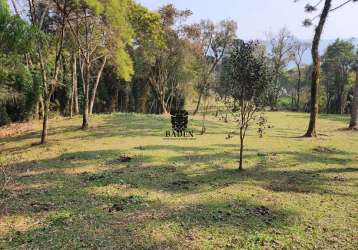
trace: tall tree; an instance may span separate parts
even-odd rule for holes
[[[198,92],[198,99],[196,107],[194,111],[194,116],[199,110],[200,106],[203,95],[208,92],[209,86],[212,81],[210,79],[213,75],[218,65],[221,61],[227,50],[234,40],[236,36],[237,26],[237,22],[230,20],[226,20],[219,22],[221,23],[215,24],[209,20],[202,20],[199,26],[200,28],[200,35],[198,38],[198,46],[200,49],[200,57],[202,66],[200,70],[200,75],[199,81],[197,86]]]
[[[90,116],[92,114],[98,86],[107,60],[112,60],[117,67],[119,73],[123,79],[129,80],[133,73],[132,61],[126,49],[131,43],[134,34],[133,29],[129,21],[129,16],[134,4],[132,0],[110,1],[102,1],[97,0],[93,1],[85,1],[77,5],[71,16],[67,21],[72,35],[80,52],[79,57],[81,75],[83,84],[83,94],[84,98],[83,105],[83,116],[82,129],[88,129]]]
[[[79,112],[79,108],[78,89],[78,81],[77,58],[77,53],[74,51],[72,51],[72,55],[71,62],[72,65],[71,70],[72,82],[70,98],[70,102],[69,106],[70,112],[70,117],[72,117],[74,113],[76,116]]]
[[[349,74],[351,70],[352,65],[356,59],[356,55],[355,51],[354,46],[351,42],[337,39],[335,42],[328,47],[325,53],[322,57],[323,58],[322,63],[322,82],[324,83],[327,97],[326,105],[326,109],[327,113],[332,113],[343,114],[346,106],[347,86],[349,82]]]
[[[0,121],[0,124],[3,125],[11,121],[23,121],[29,119],[33,112],[40,95],[40,87],[36,78],[36,73],[32,74],[33,69],[30,62],[28,55],[34,51],[35,47],[35,43],[36,29],[30,26],[29,23],[21,19],[20,15],[12,14],[6,0],[1,0],[0,3],[0,107],[3,121]]]
[[[354,87],[353,90],[353,101],[351,109],[351,118],[349,126],[350,129],[354,129],[358,130],[358,59],[356,63],[354,66],[356,78],[356,82]],[[358,57],[358,52],[357,55]]]
[[[303,57],[310,46],[308,43],[295,39],[294,42],[293,48],[291,52],[291,57],[296,66],[298,76],[297,77],[296,96],[296,110],[299,111],[300,109],[301,94],[302,76],[302,67]]]
[[[162,21],[162,26],[164,33],[164,37],[165,45],[163,49],[159,47],[154,56],[154,60],[149,64],[148,79],[149,84],[155,97],[154,99],[156,106],[159,106],[158,113],[168,113],[170,107],[174,99],[179,99],[181,94],[182,84],[187,82],[186,66],[188,54],[188,49],[190,48],[188,39],[190,28],[185,24],[185,20],[193,13],[189,10],[178,10],[173,4],[162,6],[159,11]]]
[[[281,89],[280,82],[281,77],[286,67],[291,59],[290,54],[291,56],[294,46],[294,40],[292,35],[286,28],[282,28],[278,34],[268,34],[267,36],[271,50],[269,54],[270,54],[271,62],[273,70],[273,75],[274,77],[268,93],[268,100],[270,105],[273,110],[277,108],[277,104]]]
[[[304,136],[307,137],[317,137],[316,127],[316,123],[319,110],[319,99],[320,79],[321,73],[319,49],[320,42],[323,31],[325,25],[330,12],[334,11],[352,2],[357,2],[357,0],[347,0],[337,6],[332,7],[332,0],[325,0],[321,13],[318,17],[319,21],[315,29],[315,32],[312,44],[311,52],[314,66],[312,74],[311,95],[311,99],[310,116],[309,123],[307,131]],[[306,12],[312,12],[316,11],[321,4],[322,0],[315,4],[307,4],[305,8]],[[304,21],[304,25],[307,26],[313,25],[312,24],[313,19],[307,19]]]
[[[59,76],[61,68],[60,66],[62,57],[63,45],[65,38],[65,29],[69,8],[69,1],[65,0],[60,2],[55,1],[47,2],[32,0],[28,0],[30,19],[31,25],[42,31],[42,33],[38,33],[37,48],[37,54],[34,61],[38,61],[39,70],[41,74],[43,94],[42,95],[44,107],[42,132],[41,139],[41,144],[47,143],[48,123],[50,108],[50,104],[51,98],[55,90],[60,85]]]
[[[128,110],[127,104],[129,99],[129,94],[134,98],[133,104],[130,110],[142,113],[149,112],[150,107],[149,102],[152,96],[151,90],[153,91],[149,78],[159,52],[166,48],[165,35],[163,29],[163,20],[161,14],[154,12],[149,12],[144,6],[137,5],[130,19],[136,33],[133,49],[131,53],[134,63],[135,74],[130,86],[122,86],[121,107],[121,111]]]

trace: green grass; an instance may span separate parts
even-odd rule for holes
[[[164,140],[165,130],[170,127],[169,117],[133,114],[118,114],[94,116],[91,121],[93,127],[87,131],[79,130],[81,118],[50,120],[49,144],[42,146],[33,146],[39,139],[39,124],[34,130],[17,136],[0,139],[0,161],[12,178],[5,191],[1,193],[2,207],[0,218],[0,248],[9,249],[225,249],[357,249],[358,155],[358,133],[340,130],[348,125],[348,117],[322,116],[318,124],[320,137],[316,139],[299,138],[305,131],[307,123],[307,113],[267,113],[269,121],[273,127],[267,130],[264,138],[259,138],[253,128],[248,135],[245,153],[245,171],[238,173],[238,137],[226,139],[228,133],[235,130],[235,124],[221,122],[212,116],[207,125],[207,135],[199,135],[201,120],[190,120],[190,127],[196,131],[196,140]],[[123,154],[133,157],[131,162],[125,163],[118,161]]]

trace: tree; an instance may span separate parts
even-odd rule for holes
[[[285,27],[279,31],[279,34],[268,34],[269,45],[271,49],[270,55],[273,72],[273,80],[268,93],[268,100],[272,110],[276,109],[277,104],[280,93],[281,88],[280,83],[280,79],[286,67],[291,59],[290,54],[291,56],[294,46],[294,41],[293,37],[289,31]]]
[[[317,137],[316,128],[316,122],[319,110],[319,102],[320,76],[321,74],[319,48],[320,42],[324,27],[326,23],[329,13],[338,9],[352,2],[357,2],[357,0],[347,0],[337,6],[332,7],[332,0],[325,0],[322,10],[320,15],[312,19],[306,19],[303,24],[306,26],[310,26],[315,18],[319,18],[318,24],[315,29],[315,32],[312,44],[311,52],[314,66],[312,74],[311,95],[311,101],[310,114],[309,125],[306,133],[304,137]],[[322,0],[320,0],[317,4],[313,5],[308,3],[305,7],[306,12],[312,12],[316,11]]]
[[[70,98],[70,102],[69,106],[70,112],[70,117],[74,116],[73,115],[73,114],[77,115],[79,113],[79,109],[78,90],[78,77],[77,72],[78,74],[77,67],[77,53],[74,51],[72,51],[72,55],[71,62],[72,65],[71,70],[72,82]]]
[[[225,106],[223,111],[221,112],[224,112],[224,116],[220,117],[226,122],[228,122],[228,116],[229,110],[227,110],[227,105],[226,105],[230,96],[230,77],[229,73],[230,67],[230,63],[229,59],[226,55],[222,60],[222,62],[219,67],[219,76],[216,82],[215,83],[214,90],[217,95],[219,100],[223,101],[224,105]],[[218,106],[217,115],[219,115],[220,107],[221,106]]]
[[[165,35],[163,29],[163,17],[158,13],[154,12],[150,12],[145,8],[137,4],[136,9],[131,16],[131,22],[134,28],[136,35],[134,42],[133,50],[131,52],[134,63],[135,74],[130,85],[122,85],[121,108],[122,111],[127,111],[129,110],[144,113],[149,112],[149,102],[152,96],[153,89],[150,83],[149,78],[158,54],[161,51],[166,48],[166,44]],[[132,107],[128,107],[130,97],[128,96],[131,95],[134,99]]]
[[[322,82],[324,83],[327,97],[326,105],[326,109],[327,113],[332,113],[343,114],[346,106],[347,87],[349,80],[349,75],[352,65],[356,61],[356,56],[354,46],[351,42],[337,39],[334,43],[329,46],[323,56],[322,65]]]
[[[28,55],[34,51],[35,43],[36,29],[33,28],[18,15],[12,15],[6,0],[0,0],[0,87],[0,108],[4,117],[8,117],[7,121],[23,121],[30,118],[40,94],[40,88],[36,76],[32,72],[31,64]]]
[[[358,129],[358,59],[354,67],[355,68],[356,82],[353,91],[353,101],[351,109],[351,118],[349,126],[350,129]],[[358,56],[358,53],[357,54]]]
[[[160,112],[163,113],[168,113],[168,105],[173,98],[178,97],[176,92],[179,91],[179,86],[181,81],[179,73],[183,73],[183,68],[185,63],[187,54],[185,53],[188,48],[186,39],[187,37],[187,26],[183,22],[193,13],[189,10],[178,10],[172,5],[164,5],[159,11],[162,17],[163,27],[166,45],[164,50],[161,51],[156,58],[154,66],[151,71],[149,81],[159,102]]]
[[[201,67],[199,75],[199,81],[197,87],[199,94],[197,104],[193,114],[195,115],[198,111],[200,107],[201,101],[204,94],[207,93],[210,87],[211,79],[210,79],[215,72],[218,65],[221,61],[227,50],[234,40],[236,36],[237,26],[237,22],[230,20],[225,20],[215,25],[212,21],[208,20],[202,20],[199,26],[200,30],[200,34],[198,38],[198,46],[200,50],[200,55]]]
[[[302,63],[303,57],[307,50],[309,49],[310,45],[295,38],[293,48],[291,52],[291,57],[293,62],[295,63],[298,75],[297,79],[296,96],[296,110],[299,111],[300,109],[301,86],[302,84]]]
[[[153,14],[145,8],[140,6],[131,0],[107,1],[96,0],[94,1],[85,1],[77,4],[75,9],[68,20],[68,24],[72,35],[79,51],[79,62],[83,87],[84,96],[83,109],[83,117],[82,128],[85,129],[89,127],[89,118],[93,111],[97,91],[105,65],[109,62],[116,67],[117,72],[122,80],[129,81],[134,73],[133,62],[128,50],[132,45],[136,38],[136,25],[133,21],[147,22],[154,27],[159,20],[159,16]]]
[[[192,28],[185,24],[185,20],[193,13],[189,10],[177,10],[174,5],[170,4],[162,7],[158,10],[161,16],[162,28],[164,35],[165,46],[155,47],[155,53],[153,57],[144,56],[145,61],[140,70],[146,70],[141,75],[147,78],[153,94],[154,94],[153,103],[156,108],[157,113],[167,113],[171,107],[178,103],[182,103],[183,85],[188,82],[191,74],[190,66],[191,62],[186,59],[191,56],[189,52],[191,49],[189,36],[191,36]]]
[[[230,91],[232,102],[231,109],[237,118],[239,128],[240,142],[240,157],[239,170],[243,170],[243,158],[244,142],[247,130],[251,124],[251,122],[257,118],[256,114],[264,104],[263,98],[271,79],[271,73],[269,70],[268,61],[266,57],[259,48],[259,43],[251,41],[246,43],[242,41],[237,41],[229,57],[230,66],[228,70],[230,85]]]
[[[98,87],[102,73],[107,61],[112,54],[114,61],[118,62],[118,70],[120,70],[124,78],[129,79],[133,71],[132,66],[132,62],[125,48],[132,38],[132,30],[126,19],[130,5],[129,1],[124,1],[112,2],[90,1],[81,3],[73,12],[70,19],[67,20],[71,33],[76,43],[77,48],[80,52],[79,64],[83,86],[83,94],[84,98],[83,105],[83,116],[82,129],[87,129],[89,126],[89,118],[92,113]]]
[[[29,0],[28,3],[30,21],[32,30],[36,39],[36,44],[35,53],[28,53],[24,56],[27,57],[27,63],[32,70],[39,72],[41,81],[43,106],[43,122],[41,138],[41,144],[46,143],[48,130],[48,119],[49,115],[51,98],[55,90],[59,85],[59,79],[61,58],[63,47],[63,42],[65,38],[65,21],[67,17],[68,5],[68,1],[64,1],[60,3],[53,1],[46,2],[42,1]],[[61,14],[55,6],[56,4],[61,5],[64,11]]]

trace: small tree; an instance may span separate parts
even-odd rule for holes
[[[233,105],[230,107],[238,122],[240,137],[240,157],[239,170],[243,170],[243,159],[244,141],[246,134],[248,128],[257,117],[257,112],[262,108],[265,92],[272,78],[269,70],[268,61],[263,50],[261,48],[259,43],[251,41],[246,43],[242,41],[236,41],[229,58],[229,62],[228,73],[230,85],[230,93]]]

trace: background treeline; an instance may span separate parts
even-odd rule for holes
[[[166,113],[184,106],[195,114],[200,111],[205,111],[210,105],[219,106],[225,103],[230,95],[227,80],[226,71],[229,54],[237,39],[237,24],[231,20],[224,20],[216,24],[210,20],[204,20],[199,23],[188,23],[187,19],[193,14],[190,10],[179,10],[172,5],[165,5],[157,11],[153,12],[131,0],[120,0],[116,1],[98,0],[75,1],[67,0],[52,0],[46,1],[28,0],[24,6],[18,7],[16,1],[12,1],[12,12],[6,0],[0,0],[0,125],[32,119],[43,119],[42,143],[46,141],[49,114],[58,114],[68,116],[83,114],[83,129],[89,126],[91,113],[115,112]],[[272,80],[266,94],[266,104],[271,110],[286,109],[297,111],[309,111],[312,66],[304,63],[303,56],[310,51],[310,45],[296,38],[285,28],[276,34],[268,34],[266,41],[260,42],[259,52],[267,56]],[[356,77],[357,49],[351,41],[336,40],[322,55],[320,105],[321,112],[342,114],[350,112],[353,95],[353,87]]]

